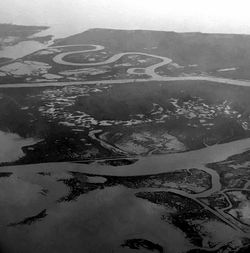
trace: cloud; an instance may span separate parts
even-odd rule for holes
[[[212,0],[208,1],[196,0],[136,0],[44,0],[1,0],[0,5],[0,22],[9,22],[23,24],[68,24],[70,23],[90,27],[135,28],[165,30],[190,31],[221,32],[233,32],[250,33],[250,17],[248,11],[250,6],[250,2],[246,0],[230,1],[232,0]]]

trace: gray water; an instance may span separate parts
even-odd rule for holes
[[[70,26],[70,29],[67,29],[67,26],[63,25],[54,25],[49,28],[50,29],[44,30],[29,37],[31,39],[35,37],[41,37],[49,35],[53,35],[53,39],[46,44],[41,43],[34,40],[23,41],[16,44],[12,46],[8,46],[0,50],[0,58],[5,57],[9,58],[16,59],[23,57],[26,55],[33,53],[39,50],[44,49],[53,44],[54,40],[59,38],[63,38],[77,33],[78,32],[83,32],[83,30],[80,31],[78,27],[78,29],[74,29],[74,25]]]
[[[68,194],[69,188],[56,180],[69,177],[68,171],[75,171],[123,176],[128,175],[134,175],[153,174],[197,167],[195,168],[205,169],[204,163],[217,162],[225,159],[229,156],[243,152],[250,148],[250,138],[229,143],[216,145],[199,150],[182,153],[165,155],[157,155],[140,158],[136,163],[125,166],[115,167],[94,163],[89,165],[70,163],[54,163],[1,167],[0,172],[14,172],[9,178],[0,178],[0,231],[1,235],[0,245],[8,252],[60,252],[107,252],[131,252],[118,246],[126,239],[141,238],[150,240],[163,246],[167,252],[176,253],[186,251],[192,247],[184,233],[170,224],[161,220],[161,216],[167,211],[163,206],[159,206],[138,198],[134,196],[135,190],[131,190],[122,186],[110,187],[81,195],[76,201],[58,203],[57,200]],[[216,241],[219,237],[222,242],[227,242],[228,236],[232,237],[237,236],[231,228],[220,223],[210,224]],[[46,208],[48,216],[29,226],[6,227],[9,223],[16,222],[37,214]],[[41,172],[51,172],[51,176],[41,176],[36,173]],[[40,194],[42,189],[48,189],[48,195],[44,196]],[[216,231],[212,228],[216,226]]]
[[[16,134],[0,131],[0,163],[5,162],[10,162],[15,161],[24,156],[24,154],[22,150],[22,147],[34,144],[38,141],[32,138],[23,138]]]

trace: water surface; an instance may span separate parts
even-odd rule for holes
[[[36,143],[38,141],[32,138],[23,138],[18,135],[17,134],[0,131],[0,163],[5,162],[12,162],[17,160],[23,156],[25,155],[22,150],[22,147],[31,145]]]

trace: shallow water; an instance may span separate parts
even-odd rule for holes
[[[15,45],[6,47],[2,50],[0,50],[0,58],[3,57],[9,58],[16,59],[20,58],[24,56],[32,53],[39,50],[46,48],[48,45],[43,44],[36,41],[23,41]]]
[[[36,41],[28,40],[30,41],[23,41],[15,45],[6,47],[2,50],[0,50],[0,58],[5,57],[9,58],[16,59],[23,57],[26,55],[33,53],[39,50],[44,49],[53,44],[55,39],[63,38],[82,32],[87,29],[82,26],[83,25],[77,26],[75,24],[71,24],[63,25],[57,24],[59,25],[53,25],[49,28],[33,35],[29,37],[31,39],[37,37],[41,37],[49,35],[53,35],[53,39],[46,44],[41,43]]]
[[[51,35],[53,36],[53,40],[56,39],[63,38],[77,34],[83,32],[88,29],[88,28],[81,24],[72,24],[69,23],[65,24],[56,24],[52,25],[46,30],[44,30],[36,34],[31,36],[30,38],[35,37],[40,37],[44,36]]]
[[[49,35],[53,35],[53,39],[46,44],[44,44],[34,40],[23,41],[12,46],[10,46],[6,47],[1,50],[0,51],[0,58],[5,57],[9,58],[16,59],[23,57],[26,55],[36,52],[36,51],[44,49],[53,44],[54,40],[60,37],[61,38],[72,35],[76,33],[75,31],[76,30],[71,27],[71,29],[65,29],[65,26],[61,25],[54,25],[47,29],[40,32],[36,33],[29,37],[31,39],[37,37],[41,37]]]
[[[205,164],[215,162],[221,161],[227,158],[232,155],[241,153],[245,151],[250,149],[250,138],[246,138],[248,139],[244,139],[223,144],[219,144],[201,149],[187,152],[171,154],[159,155],[155,155],[147,157],[142,157],[136,162],[130,165],[124,166],[120,166],[115,168],[111,166],[104,166],[96,164],[85,165],[81,164],[76,165],[77,168],[83,172],[104,175],[130,176],[141,175],[154,174],[178,170],[181,169],[198,168],[204,167]]]
[[[244,152],[250,149],[250,137],[245,139],[239,140],[223,144],[219,144],[201,149],[187,152],[171,154],[157,155],[142,157],[136,162],[132,164],[115,167],[114,166],[99,164],[95,162],[91,164],[85,164],[65,162],[57,163],[49,163],[26,165],[0,167],[0,171],[21,171],[27,173],[31,171],[36,172],[44,168],[49,168],[54,172],[71,170],[72,171],[78,171],[92,174],[105,175],[125,176],[148,175],[174,171],[183,169],[198,168],[203,168],[205,164],[222,161],[230,156]]]
[[[196,167],[204,170],[204,164],[223,160],[232,155],[246,151],[250,146],[250,139],[244,139],[225,144],[221,144],[199,150],[183,153],[145,157],[130,165],[116,167],[95,163],[90,164],[60,163],[37,164],[5,167],[0,168],[0,172],[14,172],[9,178],[0,178],[0,216],[2,220],[0,224],[0,231],[1,235],[0,244],[7,252],[50,252],[54,250],[58,252],[113,252],[133,252],[119,246],[127,239],[142,238],[163,246],[166,251],[172,253],[185,252],[192,247],[184,233],[167,222],[161,221],[161,216],[166,213],[165,207],[135,197],[135,191],[122,186],[109,187],[84,194],[78,197],[76,201],[64,202],[57,202],[57,200],[66,195],[70,189],[62,182],[57,180],[69,177],[68,171],[77,171],[101,174],[122,175],[131,175],[152,174]],[[227,235],[236,238],[238,233],[233,233],[231,228],[222,223],[214,224],[207,223],[206,227],[218,241],[227,242],[228,237],[221,237],[220,232],[217,236],[217,231],[224,231],[228,229]],[[47,216],[33,224],[14,227],[6,227],[11,222],[19,222],[28,217],[34,216],[46,208]],[[40,194],[42,189],[47,189],[48,194],[45,196]],[[102,177],[96,177],[95,183],[104,181]],[[39,175],[38,172],[45,172],[45,175]],[[91,175],[87,178],[91,182]],[[142,192],[145,189],[137,189]],[[212,228],[216,226],[216,231]]]
[[[123,187],[112,187],[100,191],[98,190],[79,197],[77,201],[70,202],[66,202],[55,205],[47,211],[48,216],[44,219],[30,226],[24,226],[5,228],[2,226],[0,229],[2,235],[0,241],[6,250],[12,252],[51,252],[52,248],[56,252],[113,252],[129,252],[119,247],[126,239],[143,238],[152,241],[161,245],[172,253],[180,252],[179,249],[189,249],[190,245],[184,234],[173,226],[161,221],[160,216],[166,211],[163,207],[155,205],[147,201],[136,198],[133,193]],[[38,213],[42,209],[47,207],[46,204],[37,206],[33,204],[29,206],[29,210],[26,210],[26,217],[33,213]],[[25,217],[25,209],[21,208],[20,211]],[[14,219],[13,215],[8,215],[8,220]],[[12,244],[11,241],[15,238],[19,240]],[[20,215],[16,215],[16,220],[20,219]],[[0,210],[1,217],[4,210]],[[35,191],[29,196],[33,196]]]
[[[20,157],[24,156],[24,154],[22,150],[22,147],[34,144],[38,141],[32,138],[23,138],[16,134],[3,132],[4,131],[0,131],[0,162],[10,162],[18,160]]]

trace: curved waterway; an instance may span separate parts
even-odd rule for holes
[[[165,207],[153,204],[135,197],[134,193],[141,191],[165,191],[174,193],[194,201],[216,216],[228,226],[223,226],[218,223],[218,228],[214,235],[219,237],[222,232],[228,234],[217,246],[224,244],[242,234],[241,226],[221,210],[214,210],[200,201],[197,197],[205,197],[220,189],[219,176],[216,171],[206,168],[205,164],[224,160],[230,156],[244,152],[250,148],[250,138],[223,144],[219,144],[190,152],[143,157],[133,164],[116,167],[94,163],[88,165],[67,162],[1,167],[0,172],[12,172],[13,176],[1,182],[0,189],[4,194],[0,195],[0,214],[3,218],[0,224],[0,231],[3,236],[2,240],[6,244],[6,248],[21,248],[23,252],[45,252],[50,252],[52,248],[62,252],[69,252],[69,242],[60,238],[70,238],[70,245],[76,253],[81,249],[94,249],[98,252],[109,252],[122,242],[122,240],[132,238],[146,238],[160,244],[174,253],[185,252],[192,247],[183,233],[172,225],[162,222],[159,217],[166,212]],[[205,171],[211,175],[212,181],[212,188],[202,193],[192,194],[176,189],[154,189],[150,188],[130,189],[122,186],[110,187],[84,194],[75,201],[55,204],[59,197],[67,194],[68,188],[57,179],[69,177],[68,171],[86,172],[91,174],[106,175],[129,176],[155,174],[191,168],[197,168]],[[46,207],[48,215],[40,222],[28,228],[27,233],[23,234],[23,229],[9,229],[6,237],[6,223],[21,220],[25,217],[35,215]],[[43,188],[47,189],[49,193],[46,198],[38,193]],[[41,176],[36,173],[43,171],[51,174],[51,176]],[[53,239],[53,246],[47,243]],[[122,252],[119,247],[116,252]],[[62,229],[58,230],[59,223]],[[15,246],[12,242],[15,237]],[[116,235],[112,236],[115,230]],[[3,198],[8,201],[3,202]]]
[[[57,54],[52,60],[58,64],[72,66],[76,66],[89,67],[105,65],[113,63],[117,61],[124,56],[129,55],[140,55],[157,58],[160,62],[152,65],[145,68],[129,68],[127,71],[128,74],[141,75],[141,73],[137,73],[135,70],[139,69],[144,71],[143,73],[151,77],[150,79],[146,79],[136,80],[137,81],[153,81],[151,80],[160,81],[176,81],[195,80],[199,80],[215,82],[234,85],[246,86],[250,86],[250,82],[248,81],[223,78],[210,76],[196,76],[174,77],[168,77],[162,76],[156,73],[156,69],[161,67],[167,65],[173,61],[170,58],[157,55],[139,52],[131,52],[119,53],[112,56],[106,60],[101,62],[76,63],[70,62],[63,59],[69,55],[92,52],[96,52],[105,49],[102,45],[84,44],[77,44],[75,45],[66,45],[51,47],[54,48],[61,48],[78,46],[82,46],[93,47],[92,49],[88,49],[77,51],[73,51]],[[113,83],[115,81],[118,83],[135,81],[127,79],[129,80],[123,79],[125,80],[106,80],[103,82],[108,83]],[[83,82],[86,84],[88,82]]]
[[[242,153],[250,149],[250,138],[243,139],[223,144],[218,144],[201,149],[192,151],[172,154],[155,155],[144,157],[140,157],[136,163],[115,167],[108,165],[99,165],[98,163],[86,164],[80,164],[68,162],[52,163],[40,164],[24,165],[1,167],[0,170],[16,170],[21,168],[25,170],[39,170],[44,167],[49,167],[54,169],[52,170],[68,170],[69,168],[72,170],[93,174],[104,175],[123,176],[127,176],[148,175],[174,171],[178,170],[194,168],[200,169],[208,171],[209,169],[209,174],[214,171],[205,167],[206,164],[222,161],[233,155]]]
[[[31,170],[34,172],[42,169],[40,168],[49,167],[53,171],[76,171],[98,175],[127,176],[149,175],[170,172],[178,170],[194,168],[201,169],[211,175],[212,183],[212,188],[202,193],[196,194],[191,194],[197,197],[206,197],[210,195],[214,192],[220,191],[221,187],[219,176],[216,171],[208,168],[204,165],[211,163],[222,161],[233,155],[242,153],[250,149],[250,138],[248,138],[223,144],[219,144],[201,149],[187,152],[171,154],[147,156],[139,158],[138,161],[132,164],[115,167],[108,165],[100,165],[99,163],[85,164],[63,162],[61,163],[56,163],[38,164],[2,167],[0,170],[14,171],[22,169],[23,172]]]
[[[175,193],[196,202],[212,213],[235,230],[241,231],[241,226],[221,210],[215,210],[201,202],[198,198],[211,196],[214,192],[219,192],[221,188],[219,174],[214,170],[207,168],[206,164],[222,161],[233,155],[238,154],[250,149],[250,138],[212,146],[198,150],[180,153],[139,157],[137,162],[129,165],[115,167],[94,162],[90,165],[69,162],[25,165],[18,166],[0,167],[0,172],[14,172],[13,176],[0,183],[0,190],[5,194],[0,195],[0,214],[3,218],[0,224],[0,231],[3,236],[3,241],[7,247],[14,247],[14,251],[33,252],[44,252],[45,248],[47,253],[55,249],[61,252],[67,252],[71,250],[77,253],[79,248],[89,250],[96,249],[96,252],[108,252],[125,239],[133,237],[144,237],[157,242],[173,253],[179,253],[181,249],[188,249],[192,248],[185,236],[177,229],[170,225],[166,226],[159,218],[165,212],[165,208],[134,197],[134,193],[140,191],[163,191]],[[79,197],[78,201],[65,203],[55,204],[59,197],[67,193],[67,188],[57,179],[69,177],[68,171],[76,171],[98,175],[128,176],[149,175],[169,172],[192,168],[196,168],[204,171],[211,176],[211,188],[206,191],[197,194],[193,194],[175,189],[154,189],[150,188],[128,189],[122,186],[106,188],[99,191],[94,191]],[[171,59],[159,56],[135,52],[128,52],[114,55],[104,62],[85,64],[89,66],[97,66],[114,62],[127,54],[138,54],[151,56],[161,59],[161,62],[145,68],[145,74],[150,75],[151,79],[137,79],[136,82],[159,81],[175,81],[198,80],[208,81],[243,86],[250,86],[250,82],[206,76],[172,77],[162,77],[155,72],[156,68],[170,63]],[[22,229],[9,230],[6,234],[6,223],[21,220],[25,217],[34,215],[44,208],[48,208],[48,215],[42,222],[32,226],[24,234]],[[0,88],[34,87],[94,84],[98,82],[115,84],[120,83],[130,83],[136,81],[131,79],[124,79],[120,80],[105,80],[85,82],[63,82],[16,84],[9,84],[1,85]],[[84,51],[75,51],[57,55],[54,60],[61,64],[72,65],[62,59],[67,55]],[[49,193],[46,200],[43,195],[37,195],[44,187]],[[50,178],[42,177],[36,173],[43,171],[51,174]],[[223,226],[223,230],[218,228],[218,233],[232,235],[232,230],[225,231]],[[91,51],[102,50],[103,46],[91,45],[95,47]],[[136,74],[135,69],[130,68],[131,74]],[[52,239],[53,245],[48,244]],[[166,234],[170,240],[166,241]],[[115,252],[122,252],[120,248]],[[57,229],[60,223],[60,231]],[[112,236],[115,230],[116,236]],[[67,238],[65,241],[60,238]],[[14,238],[16,243],[12,243]],[[71,45],[61,46],[66,47]]]
[[[127,176],[146,175],[155,174],[179,170],[182,169],[188,169],[193,168],[204,169],[204,165],[224,160],[233,155],[238,154],[250,149],[250,137],[245,139],[239,140],[223,144],[218,144],[201,149],[192,151],[172,154],[156,155],[145,157],[141,157],[136,163],[129,165],[116,167],[99,165],[98,164],[82,165],[71,165],[76,168],[77,168],[83,172],[98,174],[120,176]]]
[[[79,66],[99,66],[112,63],[118,60],[123,56],[132,54],[143,55],[157,58],[162,61],[145,68],[139,68],[142,72],[150,77],[148,78],[130,78],[110,80],[79,81],[54,82],[19,83],[5,84],[1,84],[0,88],[25,88],[48,87],[59,87],[77,85],[90,85],[98,83],[107,84],[118,84],[135,83],[155,81],[160,81],[165,82],[162,84],[169,84],[166,82],[181,81],[205,81],[231,85],[240,86],[250,87],[250,80],[240,80],[224,78],[212,76],[193,76],[175,77],[161,76],[156,73],[156,69],[172,62],[172,60],[166,57],[138,52],[131,52],[121,53],[117,54],[102,62],[88,63],[76,63],[68,62],[62,59],[67,55],[86,52],[102,50],[104,47],[97,45],[79,44],[81,45],[68,45],[52,47],[51,48],[69,47],[76,46],[93,46],[94,48],[89,50],[75,51],[64,53],[59,54],[52,59],[57,63],[62,65]],[[140,76],[142,74],[136,72],[137,68],[129,68],[126,73]]]
[[[56,55],[53,59],[53,61],[59,64],[73,66],[97,66],[104,65],[116,62],[117,61],[124,56],[129,55],[140,55],[157,58],[161,60],[161,62],[159,63],[154,64],[144,69],[146,74],[154,78],[158,78],[161,77],[155,71],[156,69],[160,67],[168,64],[172,62],[173,61],[169,58],[151,54],[138,52],[131,52],[119,53],[112,56],[106,60],[101,62],[81,63],[75,63],[69,62],[64,60],[65,57],[69,55],[83,53],[99,51],[104,49],[104,47],[99,45],[85,44],[81,44],[83,45],[78,45],[76,46],[91,46],[95,48],[91,49],[78,51],[74,51],[63,53]],[[55,48],[66,47],[68,47],[67,46],[59,46],[57,47],[53,47]],[[77,45],[74,45],[68,45],[68,46],[69,47]],[[137,74],[139,73],[133,72],[133,74]],[[131,68],[127,71],[130,72]],[[135,69],[134,67],[133,70]]]
[[[131,52],[119,53],[112,56],[106,60],[101,62],[79,63],[74,63],[63,60],[68,55],[89,52],[99,51],[104,49],[104,47],[100,45],[86,44],[77,44],[73,45],[66,45],[50,47],[51,48],[60,48],[80,46],[92,46],[94,49],[89,49],[78,51],[74,51],[63,53],[57,55],[53,58],[54,62],[64,65],[75,66],[89,66],[87,67],[99,66],[116,62],[118,60],[122,57],[126,55],[142,55],[157,58],[161,61],[145,68],[139,68],[142,72],[151,78],[138,78],[110,80],[103,80],[66,82],[26,83],[0,84],[0,88],[26,88],[33,87],[31,88],[40,87],[58,87],[77,85],[89,85],[98,83],[109,84],[121,84],[143,82],[154,81],[158,81],[167,82],[163,84],[166,84],[170,81],[206,81],[239,86],[250,86],[250,81],[246,80],[239,80],[209,76],[193,76],[175,77],[161,76],[156,73],[156,69],[160,67],[168,64],[173,61],[169,58],[156,55],[138,52]],[[142,74],[136,72],[137,68],[129,68],[126,73],[140,76]],[[15,50],[19,53],[22,53],[22,50]]]

